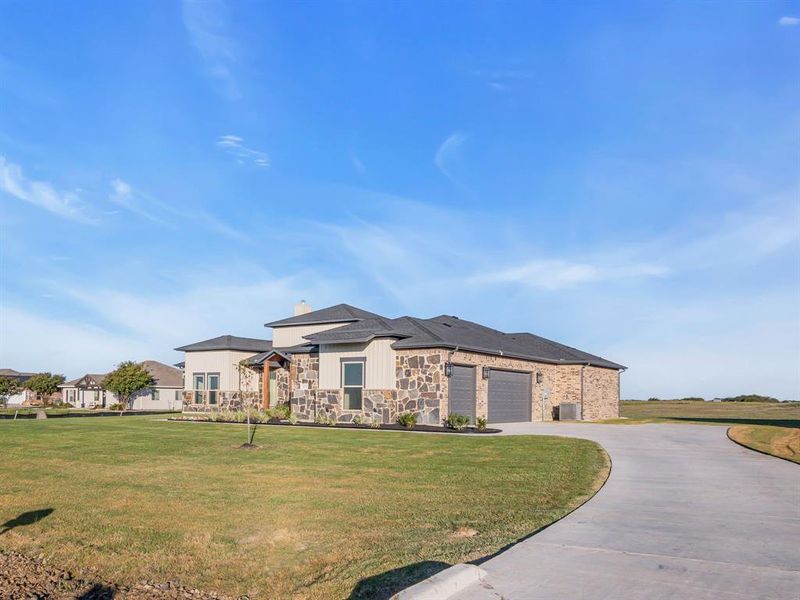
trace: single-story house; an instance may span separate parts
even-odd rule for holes
[[[182,410],[183,373],[180,369],[152,360],[147,360],[140,363],[149,371],[155,382],[153,386],[142,391],[132,396],[130,409],[139,410]],[[63,400],[77,408],[108,408],[120,401],[114,393],[104,389],[103,385],[108,374],[87,374],[77,379],[65,383],[60,386]]]
[[[451,413],[487,418],[489,423],[552,420],[557,417],[596,420],[619,417],[620,374],[626,367],[615,362],[526,332],[506,333],[450,315],[425,319],[412,317],[389,318],[344,304],[313,311],[304,303],[295,306],[295,316],[265,324],[273,329],[273,341],[258,340],[264,349],[245,360],[260,376],[261,387],[251,396],[234,398],[235,402],[217,401],[217,406],[260,403],[263,407],[286,402],[301,420],[314,420],[320,415],[348,423],[355,418],[392,423],[401,412],[416,412],[419,423],[438,424]],[[208,410],[205,396],[197,394],[183,406],[191,410]],[[187,352],[186,374],[192,376],[191,352]],[[241,348],[236,360],[242,360],[247,351]]]
[[[0,368],[0,378],[13,379],[18,383],[20,389],[16,394],[9,396],[6,400],[7,406],[18,406],[34,404],[36,399],[35,393],[23,387],[28,380],[36,374],[34,373],[24,372],[20,372],[13,369],[5,368]]]
[[[216,407],[244,404],[258,404],[262,397],[263,381],[260,371],[241,367],[242,362],[254,356],[272,350],[271,340],[224,335],[207,340],[182,346],[175,349],[185,353],[183,364],[184,381],[183,392],[183,404],[186,409],[206,410]]]

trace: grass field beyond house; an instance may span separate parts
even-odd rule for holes
[[[682,401],[621,401],[620,406],[620,416],[629,421],[642,422],[654,422],[665,421],[736,425],[740,424],[757,425],[767,425],[783,427],[800,427],[800,402],[766,403]]]
[[[243,426],[164,422],[151,417],[93,418],[0,422],[0,524],[0,547],[44,555],[60,566],[74,570],[91,570],[112,583],[178,580],[183,584],[233,595],[247,594],[254,598],[382,598],[447,564],[483,557],[561,517],[593,492],[608,473],[607,456],[590,441],[552,437],[489,437],[271,427],[261,427],[254,438],[261,450],[238,450],[245,437]]]

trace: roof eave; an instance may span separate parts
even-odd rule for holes
[[[328,319],[297,322],[284,322],[285,320],[276,321],[269,323],[265,323],[264,326],[274,328],[297,326],[327,324],[350,323],[356,322],[362,320],[361,318],[342,318],[338,319]]]

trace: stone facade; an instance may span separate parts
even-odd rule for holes
[[[217,404],[208,404],[208,392],[204,393],[204,403],[196,403],[195,391],[184,391],[182,394],[184,412],[208,412],[218,410],[240,410],[253,407],[260,408],[262,400],[261,395],[256,391],[241,392],[237,391],[217,391]]]
[[[436,425],[440,424],[443,417],[442,407],[446,397],[447,382],[444,373],[444,366],[446,351],[440,350],[410,350],[397,352],[396,359],[397,400],[396,409],[397,414],[405,412],[412,412],[417,414],[418,423]]]
[[[442,349],[419,349],[396,351],[396,390],[363,390],[363,407],[361,411],[343,410],[342,389],[318,389],[319,375],[319,357],[315,355],[295,355],[289,368],[278,370],[278,394],[280,403],[289,398],[293,412],[303,421],[313,421],[320,415],[327,419],[332,416],[339,422],[351,422],[358,414],[368,421],[393,423],[401,412],[416,412],[419,424],[440,424],[449,413],[448,400],[448,379],[444,374],[445,362],[476,367],[476,416],[488,417],[488,380],[482,377],[482,367],[530,372],[532,377],[531,394],[532,421],[553,420],[558,406],[563,402],[582,404],[582,419],[597,420],[618,417],[619,374],[616,370],[576,365],[560,365],[460,351],[455,353]],[[538,383],[536,373],[542,374]]]
[[[293,411],[302,420],[314,420],[317,408],[319,372],[319,359],[317,355],[311,354],[306,355],[298,354],[293,357],[288,369],[280,369],[276,376],[276,385],[279,379],[288,379],[284,390],[280,384],[278,392],[279,402],[287,397]]]

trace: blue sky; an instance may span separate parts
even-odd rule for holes
[[[453,314],[507,331],[531,331],[625,363],[622,397],[761,394],[800,398],[800,2],[644,3],[347,3],[162,2],[0,3],[0,366],[78,374],[108,370],[123,359],[179,360],[176,346],[224,333],[265,338],[264,322],[288,315],[299,298],[318,308],[343,301],[390,316]]]

